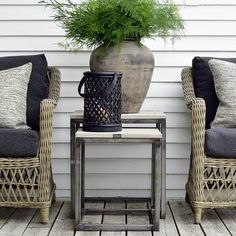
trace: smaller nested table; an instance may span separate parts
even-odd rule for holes
[[[149,230],[159,230],[160,209],[161,181],[161,155],[162,133],[156,128],[143,129],[135,128],[125,128],[120,132],[85,132],[79,129],[76,133],[75,137],[74,160],[74,170],[73,174],[74,182],[74,207],[76,230],[90,230],[88,231],[96,230],[115,231],[132,230],[136,231]],[[87,209],[84,204],[85,198],[84,194],[85,182],[85,147],[87,143],[152,143],[152,158],[151,162],[152,166],[151,181],[151,205],[149,209],[118,209],[111,211],[104,209]],[[85,214],[140,214],[143,212],[148,212],[151,218],[151,224],[143,225],[135,225],[123,224],[115,225],[93,224],[86,224],[82,223],[82,219]]]

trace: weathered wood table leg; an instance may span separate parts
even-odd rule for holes
[[[160,130],[162,134],[161,145],[161,204],[161,210],[160,215],[161,219],[165,219],[166,217],[166,119],[162,119],[161,122],[160,127],[161,125]]]
[[[81,205],[82,209],[84,209],[85,203],[85,144],[84,141],[81,145]]]
[[[82,176],[81,167],[81,142],[78,140],[80,139],[76,139],[74,154],[75,159],[74,166],[74,192],[75,196],[74,203],[75,223],[75,225],[79,225],[81,222],[82,215],[81,214],[81,174]]]
[[[71,217],[74,218],[74,162],[75,142],[75,124],[74,120],[71,119],[70,122],[70,178],[71,196]]]
[[[152,143],[152,151],[151,166],[151,208],[154,208],[155,204],[155,178],[156,178],[155,173],[156,166],[154,165],[156,165],[155,156],[155,145],[156,144]]]
[[[155,226],[155,230],[159,230],[160,220],[160,210],[161,206],[160,202],[161,186],[161,147],[160,142],[156,142],[152,144],[153,150],[153,152],[152,150],[154,161],[155,159],[155,180],[154,178],[155,187],[154,185],[155,191],[155,195],[154,208],[154,212],[155,220],[154,218]]]
[[[74,218],[74,211],[75,205],[74,207],[75,198],[74,185],[75,187],[74,180],[74,174],[75,152],[75,139],[76,141],[75,134],[76,132],[80,126],[80,122],[76,121],[78,120],[71,119],[70,122],[70,178],[71,196],[71,217]]]

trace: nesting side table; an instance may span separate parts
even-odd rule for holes
[[[165,219],[166,213],[166,154],[166,118],[165,114],[159,111],[153,111],[142,111],[138,113],[130,114],[122,114],[121,118],[123,126],[128,127],[129,125],[133,128],[133,124],[137,124],[135,128],[141,129],[140,130],[152,127],[153,128],[159,130],[162,136],[160,140],[161,164],[161,172],[160,170],[161,175],[160,180],[161,180],[160,209],[160,217]],[[75,183],[74,179],[75,173],[74,174],[75,168],[75,150],[76,136],[76,132],[82,127],[83,119],[83,111],[76,111],[70,115],[70,126],[71,148],[71,196],[72,210],[72,214],[74,213],[75,193]],[[81,142],[80,148],[82,158],[84,158],[85,146],[84,142]],[[152,161],[152,173],[154,173],[156,168],[154,161]],[[154,189],[154,186],[151,187]],[[84,171],[83,169],[80,171]]]
[[[137,231],[148,230],[159,230],[160,205],[161,161],[161,151],[160,147],[162,136],[159,130],[155,128],[145,129],[130,128],[126,129],[125,128],[118,132],[85,132],[80,129],[76,133],[75,149],[74,172],[74,202],[75,224],[76,230],[112,230],[116,230],[120,231],[125,230],[133,230]],[[87,143],[148,143],[152,144],[152,163],[155,167],[151,181],[152,183],[151,206],[149,210],[145,209],[116,209],[114,214],[139,214],[142,212],[148,212],[151,217],[151,224],[140,225],[120,224],[119,225],[89,224],[82,223],[82,217],[87,214],[109,214],[110,212],[104,209],[91,209],[85,208],[84,204],[85,198],[84,194],[85,178],[85,147]]]

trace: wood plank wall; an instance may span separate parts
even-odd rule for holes
[[[155,57],[155,70],[150,88],[142,109],[158,109],[167,113],[167,197],[184,197],[184,188],[188,171],[190,147],[190,115],[184,103],[180,79],[181,68],[191,65],[192,58],[197,55],[202,56],[236,57],[236,0],[175,0],[179,5],[182,17],[185,21],[186,32],[184,37],[180,40],[176,40],[173,45],[172,39],[164,42],[160,39],[153,40],[144,40],[145,44],[151,48]],[[53,136],[53,170],[56,183],[58,196],[70,196],[69,167],[69,114],[75,110],[83,109],[83,100],[77,95],[77,87],[83,71],[88,70],[88,62],[91,51],[83,50],[77,53],[72,53],[58,47],[57,43],[64,41],[64,32],[53,21],[50,17],[50,10],[45,8],[35,0],[0,0],[0,56],[45,53],[48,59],[49,65],[54,65],[59,67],[62,73],[61,97],[55,113]],[[145,196],[149,195],[150,149],[149,145],[126,145],[116,146],[92,145],[88,147],[87,182],[87,192],[90,196],[101,195],[109,196],[114,195]]]

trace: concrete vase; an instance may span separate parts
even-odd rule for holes
[[[91,55],[90,60],[90,68],[92,72],[97,71],[117,71],[123,73],[122,82],[122,113],[137,113],[140,109],[147,94],[150,84],[152,77],[154,66],[154,58],[152,52],[145,46],[139,42],[135,41],[124,41],[121,46],[113,46],[107,47],[101,46],[94,50]]]

